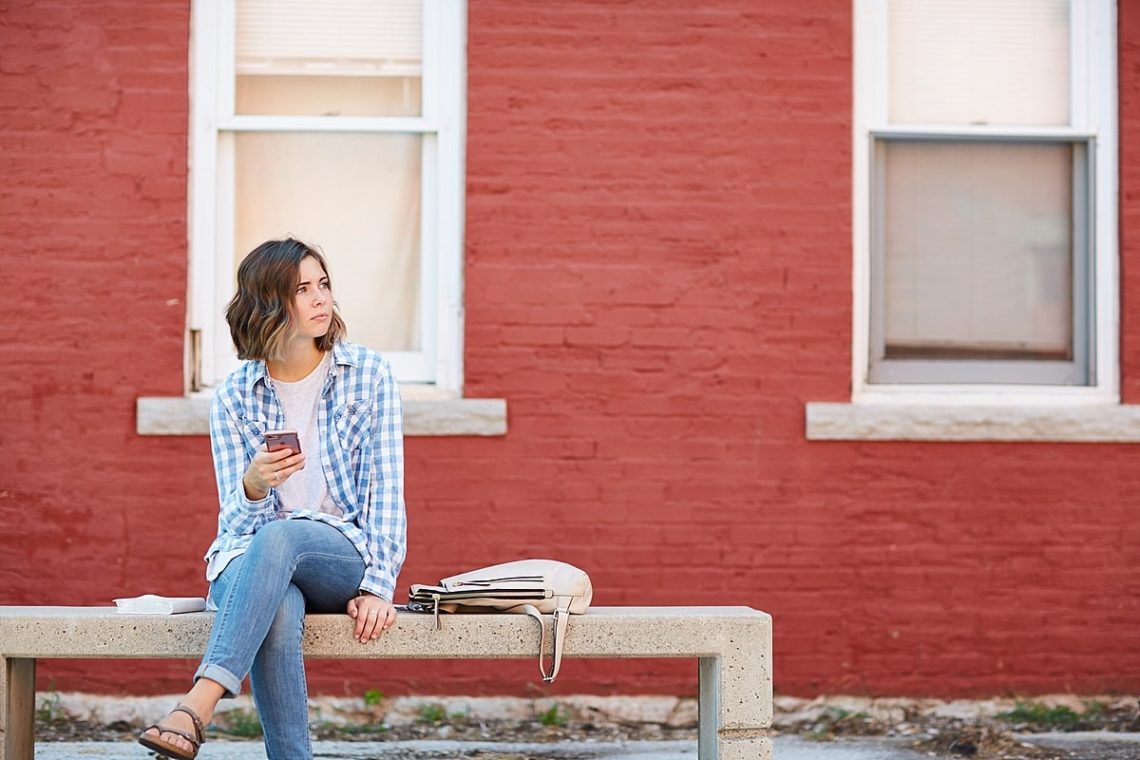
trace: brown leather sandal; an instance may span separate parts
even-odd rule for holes
[[[193,722],[196,736],[191,735],[178,729],[166,727],[158,723],[147,726],[139,737],[138,742],[145,747],[175,760],[194,760],[204,742],[204,728],[201,720],[195,712],[186,706],[179,704],[170,713],[182,712],[190,716]],[[165,741],[161,738],[163,734],[173,734],[183,738],[192,745],[192,750],[188,754],[185,749]],[[156,735],[146,735],[152,729],[159,731]]]

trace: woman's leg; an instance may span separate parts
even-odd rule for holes
[[[304,595],[296,585],[290,584],[267,635],[253,661],[250,677],[253,696],[263,730],[267,756],[271,760],[293,757],[311,758],[311,743],[308,727],[307,687],[301,645],[305,607]]]
[[[348,599],[354,595],[363,577],[364,564],[354,546],[340,531],[327,524],[306,520],[283,520],[263,527],[255,536],[247,553],[234,560],[233,574],[230,567],[214,583],[221,601],[209,644],[197,676],[219,682],[230,694],[236,694],[245,672],[250,672],[254,696],[264,732],[268,760],[311,757],[308,723],[307,692],[301,646],[304,612],[343,612]]]
[[[228,697],[239,694],[242,677],[251,670],[254,660],[274,621],[290,585],[296,585],[304,596],[306,610],[328,612],[343,611],[348,599],[354,595],[363,576],[363,561],[353,545],[338,529],[324,523],[308,520],[281,520],[265,526],[256,533],[247,552],[234,560],[215,582],[215,597],[220,599],[206,653],[194,679],[205,677],[222,684]]]
[[[363,576],[363,562],[354,546],[335,527],[311,520],[283,520],[265,526],[255,535],[248,552],[234,559],[214,582],[213,594],[219,603],[206,653],[195,675],[195,686],[183,701],[208,722],[220,697],[239,694],[242,677],[251,670],[254,696],[265,732],[266,749],[270,760],[311,756],[308,733],[307,693],[300,647],[304,611],[340,612],[355,593]],[[182,728],[184,714],[174,713],[163,724]]]

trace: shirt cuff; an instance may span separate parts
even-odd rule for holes
[[[270,488],[265,497],[258,500],[251,500],[246,494],[243,482],[238,484],[237,493],[239,502],[246,511],[253,512],[261,511],[265,508],[273,505],[275,499],[274,494],[274,489]]]
[[[394,600],[395,585],[394,580],[385,577],[379,573],[366,573],[366,577],[362,580],[359,590],[364,591],[379,597],[390,603]]]

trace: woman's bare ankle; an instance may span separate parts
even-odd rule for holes
[[[224,687],[208,678],[200,678],[181,701],[182,705],[195,712],[202,723],[203,727],[209,724],[220,700],[225,692]]]

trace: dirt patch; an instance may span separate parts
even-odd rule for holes
[[[1069,698],[1048,703],[1031,702],[984,703],[948,710],[944,705],[898,700],[868,701],[864,710],[824,703],[814,710],[800,707],[798,720],[796,710],[785,713],[785,722],[776,721],[780,731],[822,741],[854,736],[898,737],[902,745],[941,757],[983,760],[1111,760],[1115,757],[1134,760],[1136,748],[1119,749],[1103,745],[1090,750],[1060,750],[1037,746],[1022,739],[1019,735],[1076,731],[1140,732],[1140,703],[1135,699],[1082,700]]]
[[[390,726],[342,726],[318,723],[312,727],[317,739],[348,741],[388,741],[435,740],[555,743],[559,742],[644,740],[654,741],[696,739],[696,727],[671,727],[654,724],[604,724],[574,721],[568,721],[560,725],[544,725],[537,721],[501,720],[475,720],[458,717],[449,719],[444,723],[419,723]]]
[[[1135,760],[1135,746],[1127,748],[1099,745],[1091,749],[1054,749],[1036,746],[1018,736],[1061,731],[1140,732],[1140,703],[1134,698],[1081,699],[1059,696],[1042,702],[1004,700],[947,703],[925,700],[839,698],[810,700],[778,699],[773,732],[824,742],[844,737],[883,737],[935,757],[987,760]],[[555,707],[530,718],[495,719],[421,709],[421,719],[388,725],[367,709],[356,712],[353,720],[312,721],[316,739],[344,741],[399,741],[434,740],[514,742],[535,743],[694,740],[698,732],[694,721],[678,725],[642,720],[584,720],[572,710],[561,711]],[[70,717],[64,711],[42,707],[37,710],[37,741],[132,741],[142,726],[122,720],[104,724]],[[261,736],[255,713],[247,709],[218,714],[209,731],[216,738],[255,739]],[[492,760],[493,755],[484,750],[473,757]]]
[[[585,741],[599,742],[637,740],[656,741],[696,739],[696,727],[676,727],[639,723],[602,724],[569,720],[560,725],[544,725],[538,721],[500,720],[476,720],[452,716],[445,721],[390,725],[371,723],[354,724],[312,723],[312,732],[315,739],[338,741],[396,741],[439,740],[495,742],[546,743]],[[68,741],[129,741],[136,737],[143,727],[120,721],[103,725],[84,720],[56,716],[50,719],[37,719],[35,740],[45,742]],[[236,723],[224,720],[224,715],[209,726],[208,733],[216,738],[255,739],[260,737],[260,729],[243,717]]]

